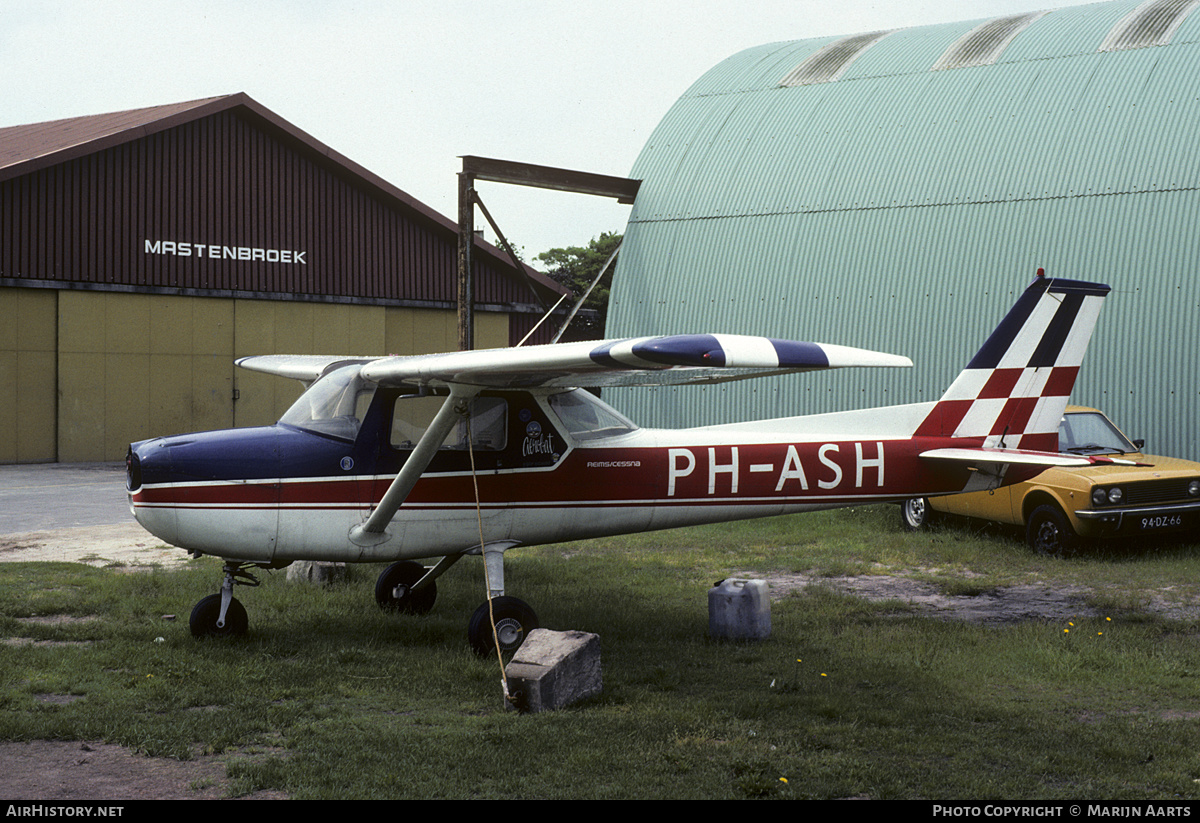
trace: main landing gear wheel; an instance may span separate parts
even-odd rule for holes
[[[1079,539],[1064,514],[1055,505],[1042,505],[1033,511],[1028,520],[1026,536],[1028,544],[1039,554],[1047,557],[1064,558],[1072,556],[1078,548]]]
[[[204,598],[197,603],[191,614],[189,624],[191,633],[195,638],[212,637],[240,637],[246,633],[248,626],[247,611],[237,599],[231,599],[223,626],[217,626],[221,608],[221,594],[214,594]]]
[[[418,563],[409,561],[400,561],[390,565],[379,576],[375,589],[375,597],[380,609],[407,614],[426,614],[432,609],[436,598],[436,585],[432,580],[421,590],[413,591],[412,587],[427,573],[425,567]]]
[[[900,505],[901,521],[904,528],[909,531],[921,531],[929,528],[934,518],[934,512],[930,506],[928,498],[917,497],[907,499]]]
[[[538,619],[532,608],[522,600],[507,596],[499,596],[490,601],[483,604],[474,613],[468,626],[468,639],[471,647],[476,655],[483,657],[494,653],[496,646],[492,633],[491,615],[494,614],[496,633],[502,655],[516,651],[530,632],[538,627]]]

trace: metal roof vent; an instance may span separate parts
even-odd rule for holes
[[[1138,6],[1114,26],[1100,47],[1101,52],[1124,50],[1168,44],[1174,33],[1192,11],[1200,4],[1200,0],[1147,0]]]
[[[995,64],[1005,49],[1018,34],[1048,12],[1038,11],[997,18],[983,23],[965,34],[952,44],[932,67],[933,71]]]
[[[886,30],[849,36],[829,44],[812,54],[783,79],[779,84],[784,87],[801,86],[836,81],[854,60],[866,50],[891,32],[893,30]]]

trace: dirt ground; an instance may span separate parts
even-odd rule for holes
[[[24,743],[0,743],[0,761],[3,773],[1,794],[9,800],[64,801],[179,800],[214,800],[227,798],[229,782],[226,776],[227,757],[198,757],[190,761],[143,757],[120,746],[94,742],[32,741]],[[239,799],[288,799],[282,793],[260,792]]]
[[[46,561],[77,562],[101,567],[115,565],[124,565],[132,567],[157,565],[166,568],[185,563],[190,557],[181,550],[166,546],[131,519],[125,523],[0,535],[0,562]]]
[[[998,589],[972,596],[950,596],[940,593],[933,585],[904,577],[873,575],[829,578],[812,578],[802,575],[770,578],[772,598],[778,597],[787,591],[812,585],[824,586],[875,601],[894,600],[938,618],[960,620],[983,624],[1003,624],[1029,620],[1051,622],[1078,617],[1094,616],[1095,612],[1084,604],[1084,591],[1036,585],[1027,585]]]
[[[183,761],[143,757],[119,746],[93,742],[35,741],[24,743],[0,743],[1,793],[7,797],[34,800],[222,799],[228,796],[227,759],[237,754]],[[1034,584],[996,589],[969,596],[946,596],[931,585],[903,576],[870,575],[815,579],[804,575],[782,575],[769,578],[773,600],[787,595],[790,591],[812,585],[826,586],[875,601],[895,600],[940,618],[995,625],[1031,620],[1051,622],[1096,616],[1084,601],[1085,591]],[[165,547],[134,523],[0,536],[0,561],[54,560],[104,566],[118,564],[132,570],[157,565],[167,567],[187,561],[186,553]],[[1194,619],[1200,615],[1200,604],[1169,604],[1164,600],[1150,607],[1172,617]],[[260,793],[242,799],[287,799],[278,793]]]
[[[982,625],[1001,625],[1027,621],[1058,622],[1081,618],[1103,616],[1085,602],[1090,591],[1082,587],[1057,586],[1035,583],[997,588],[981,587],[981,593],[954,596],[941,593],[934,585],[904,576],[869,575],[826,578],[801,575],[783,575],[769,578],[772,600],[781,597],[791,590],[812,585],[824,586],[858,596],[874,602],[893,600],[939,619],[966,621]],[[1200,620],[1200,602],[1182,602],[1171,600],[1159,592],[1146,605],[1147,610],[1170,619],[1181,620]]]

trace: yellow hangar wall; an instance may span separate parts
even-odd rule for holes
[[[456,315],[447,310],[226,298],[187,297],[115,292],[0,288],[0,377],[10,389],[0,405],[0,463],[122,461],[130,442],[160,435],[273,423],[299,395],[302,387],[297,381],[237,369],[233,361],[242,356],[279,353],[364,355],[407,354],[454,350],[457,346]],[[508,346],[508,316],[476,311],[476,343],[479,348]]]
[[[57,292],[52,290],[18,289],[0,289],[0,384],[4,389],[0,402],[0,463],[53,461],[55,457],[56,411]]]

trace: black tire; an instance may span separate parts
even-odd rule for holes
[[[491,600],[491,612],[494,616],[501,653],[506,654],[516,651],[530,632],[538,627],[538,619],[532,608],[525,602],[513,597],[501,596]],[[485,602],[473,613],[468,628],[468,641],[475,654],[482,657],[494,654],[497,642],[493,638],[489,604]]]
[[[221,607],[221,594],[215,594],[204,598],[197,603],[190,616],[189,627],[192,635],[197,638],[212,637],[239,637],[246,634],[248,627],[247,611],[237,599],[232,599],[226,614],[225,625],[218,628],[217,623]]]
[[[909,498],[900,504],[900,513],[902,525],[906,531],[920,531],[929,529],[935,518],[935,514],[932,509],[928,498],[920,497],[916,498]]]
[[[1061,558],[1072,556],[1078,548],[1079,539],[1066,517],[1058,507],[1053,505],[1044,505],[1036,508],[1029,517],[1026,528],[1026,541],[1034,551],[1043,556]]]
[[[413,591],[411,587],[425,575],[426,571],[425,567],[418,563],[410,561],[400,561],[388,566],[379,576],[375,589],[375,598],[380,608],[386,611],[394,611],[404,614],[426,614],[433,608],[437,595],[436,584],[432,581],[420,591]]]

